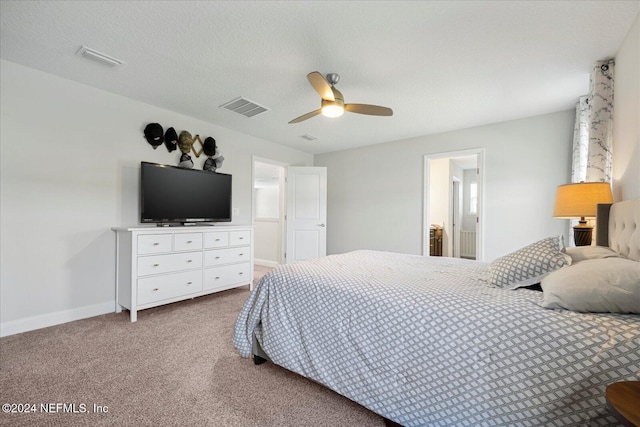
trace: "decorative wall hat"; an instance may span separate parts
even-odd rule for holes
[[[194,164],[191,158],[188,154],[184,153],[183,153],[180,158],[180,162],[178,164],[179,167],[187,169],[192,169],[194,165]]]
[[[214,139],[211,137],[207,137],[204,142],[203,147],[204,152],[208,157],[203,166],[203,170],[208,171],[214,172],[222,166],[222,162],[224,161],[224,157],[220,153]]]
[[[144,134],[146,139],[153,147],[155,149],[163,143],[163,129],[161,125],[157,123],[149,123],[144,130]]]
[[[177,133],[173,127],[169,127],[166,131],[164,137],[164,142],[169,152],[175,151],[177,149],[178,137]]]
[[[203,170],[206,171],[214,172],[216,171],[215,162],[211,157],[208,157],[203,166]]]
[[[220,168],[225,158],[222,156],[218,149],[216,149],[216,155],[215,155],[207,160],[212,159],[215,163],[215,169],[213,170]]]
[[[194,141],[191,134],[187,131],[183,130],[180,134],[178,140],[178,146],[182,152],[182,153],[186,154],[190,152],[192,148]]]
[[[211,137],[207,137],[204,142],[203,146],[203,150],[204,152],[207,156],[211,156],[215,155],[216,148],[216,144],[215,139]]]
[[[212,172],[216,172],[217,169],[221,167],[223,160],[224,162],[224,156],[220,156],[216,158],[210,157],[205,161],[203,168],[203,170]]]

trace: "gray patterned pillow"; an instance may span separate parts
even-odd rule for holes
[[[490,284],[497,287],[508,289],[513,289],[524,286],[528,286],[540,282],[542,278],[554,271],[571,264],[571,258],[565,252],[562,235],[544,239],[527,246],[494,261],[489,265],[490,279]]]

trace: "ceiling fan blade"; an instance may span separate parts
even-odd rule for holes
[[[333,91],[332,91],[331,87],[324,77],[319,72],[315,71],[308,74],[307,77],[312,86],[315,90],[323,99],[331,101],[335,100]]]
[[[392,116],[393,112],[391,108],[386,107],[364,104],[345,104],[344,107],[345,110],[350,112],[368,115],[385,116]]]
[[[298,123],[313,117],[321,113],[322,109],[318,109],[318,110],[313,111],[303,115],[290,121],[289,124]]]

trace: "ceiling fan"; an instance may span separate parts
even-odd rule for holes
[[[307,77],[312,86],[321,97],[321,108],[298,117],[290,121],[289,124],[298,123],[322,113],[325,117],[339,117],[346,111],[354,113],[379,116],[393,116],[393,111],[389,108],[375,105],[363,104],[345,104],[343,95],[335,86],[339,80],[339,75],[335,73],[327,74],[326,79],[319,72],[315,71],[308,74]]]

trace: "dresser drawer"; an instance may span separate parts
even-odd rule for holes
[[[251,231],[229,231],[229,246],[248,245],[251,243]]]
[[[207,248],[225,247],[229,245],[229,232],[223,231],[219,232],[208,232],[204,234],[204,247]]]
[[[162,253],[171,251],[172,242],[172,238],[171,234],[159,234],[155,235],[142,235],[138,236],[137,241],[137,253],[141,255],[147,254]]]
[[[203,286],[204,290],[211,290],[219,288],[224,288],[236,284],[249,284],[251,277],[251,264],[247,261],[246,263],[229,265],[220,267],[205,268],[204,273],[204,282]]]
[[[147,275],[165,273],[191,269],[202,268],[203,257],[202,252],[187,252],[162,255],[157,255],[138,257],[137,262],[137,266],[138,276],[143,276]]]
[[[146,304],[190,294],[197,293],[202,291],[202,270],[198,270],[158,276],[137,279],[138,304]]]
[[[205,251],[204,262],[205,267],[242,262],[246,262],[250,261],[250,246],[242,247],[219,249]]]
[[[202,249],[203,240],[202,233],[176,233],[174,237],[174,250],[177,251],[198,250]]]

